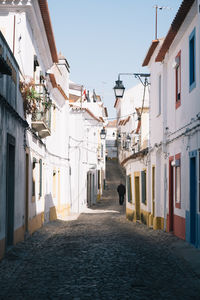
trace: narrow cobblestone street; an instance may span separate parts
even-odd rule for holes
[[[116,186],[119,182],[121,174],[117,163],[107,162],[107,189],[102,200],[95,206],[79,216],[76,220],[66,221],[57,220],[43,227],[30,238],[13,248],[0,263],[0,299],[88,299],[180,299],[200,299],[200,279],[192,270],[189,264],[174,252],[171,245],[177,238],[161,231],[154,231],[141,224],[128,221],[125,216],[125,207],[119,207]]]

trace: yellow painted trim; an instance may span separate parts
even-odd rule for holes
[[[59,209],[57,208],[56,210],[57,218],[64,218],[70,215],[70,205],[68,204],[61,204]]]
[[[44,212],[41,213],[30,220],[29,219],[28,229],[30,234],[31,234],[40,228],[41,228],[44,222]]]
[[[18,243],[19,242],[24,240],[25,229],[23,225],[22,227],[21,227],[14,231],[14,245]]]
[[[149,220],[150,212],[143,210],[141,210],[140,213],[141,218],[140,218],[142,223],[143,223],[149,227],[150,227]]]
[[[160,229],[163,230],[164,228],[164,218],[160,217],[154,217],[153,220],[153,229],[156,230]]]
[[[138,172],[134,172],[134,177],[140,177],[140,172],[136,171]]]
[[[54,207],[51,207],[50,210],[49,217],[50,221],[56,220],[57,218],[57,213],[55,205]]]
[[[153,227],[153,218],[154,218],[152,213],[150,213],[149,218],[149,227]]]
[[[131,221],[135,221],[135,210],[128,208],[126,208],[126,215],[127,219]]]

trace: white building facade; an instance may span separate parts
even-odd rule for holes
[[[1,11],[0,16],[0,28],[11,49],[19,65],[20,77],[20,86],[22,95],[24,102],[24,110],[29,126],[26,133],[26,138],[25,145],[26,149],[25,170],[25,178],[23,183],[25,186],[25,206],[20,208],[24,215],[23,228],[20,239],[23,239],[24,233],[32,233],[44,224],[43,223],[61,216],[68,214],[70,210],[69,193],[69,179],[68,140],[68,123],[69,105],[68,101],[69,91],[69,66],[66,60],[62,57],[58,57],[51,25],[47,1],[15,1],[11,3],[8,1],[1,2],[0,7]]]
[[[109,121],[106,127],[106,155],[107,159],[116,159],[118,158],[117,151],[117,120],[113,120],[115,121]]]
[[[139,219],[155,229],[163,229],[167,231],[171,231],[180,238],[186,240],[195,246],[200,247],[200,238],[199,233],[200,223],[199,210],[200,206],[199,197],[199,159],[200,137],[199,129],[200,125],[200,119],[199,115],[200,109],[199,97],[200,91],[199,79],[200,75],[199,66],[200,57],[199,40],[200,17],[199,12],[199,1],[186,1],[184,0],[180,7],[165,39],[161,39],[153,41],[148,51],[142,66],[148,66],[150,71],[150,83],[149,118],[150,122],[149,129],[149,143],[148,152],[146,156],[141,157],[144,163],[147,198],[146,207],[146,216],[140,213]],[[134,175],[134,179],[131,183],[135,189],[133,195],[134,201],[140,203],[140,209],[134,208],[134,214],[144,208],[142,201],[138,201],[137,190],[140,196],[143,188],[138,186],[142,183],[139,177],[139,173]],[[132,165],[130,172],[132,175],[138,163],[136,160]]]
[[[74,83],[70,83],[70,113],[69,117],[70,125],[69,149],[70,177],[72,211],[76,213],[84,211],[86,207],[91,207],[101,196],[103,192],[105,176],[105,139],[102,139],[100,134],[104,126],[104,121],[106,117],[103,104],[99,96],[94,100],[94,95],[87,94],[87,99],[83,91],[83,86]]]
[[[26,144],[25,137],[26,129],[28,125],[24,118],[23,105],[21,94],[19,90],[19,67],[4,37],[0,31],[0,258],[3,256],[5,251],[14,244],[21,240],[24,232],[25,212],[25,150]]]

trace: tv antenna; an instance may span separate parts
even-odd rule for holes
[[[161,10],[166,9],[170,10],[173,8],[166,6],[161,6],[155,5],[153,6],[155,9],[155,40],[157,40],[157,34],[158,20],[158,9]]]

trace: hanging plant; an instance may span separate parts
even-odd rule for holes
[[[31,80],[27,82],[25,81],[20,81],[20,89],[21,93],[24,103],[24,111],[25,115],[30,114],[32,114],[36,112],[38,108],[38,105],[41,99],[40,96],[35,89],[35,84],[33,80]]]
[[[52,105],[52,100],[49,98],[48,98],[44,101],[42,101],[42,105],[44,106],[44,111],[46,111],[50,109],[53,104]]]

